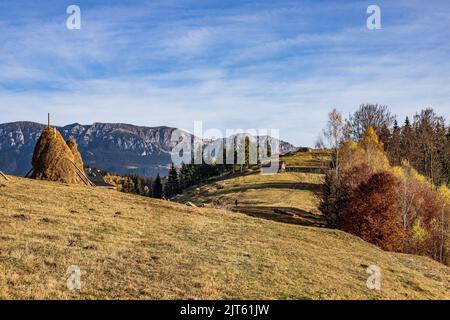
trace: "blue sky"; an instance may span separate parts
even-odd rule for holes
[[[385,1],[249,1],[242,0],[196,1],[100,1],[16,1],[3,0],[0,4],[0,122],[24,120],[45,122],[47,111],[52,112],[55,124],[106,122],[123,122],[149,126],[168,125],[192,130],[194,120],[203,120],[204,128],[233,129],[279,128],[281,138],[297,145],[312,145],[323,127],[329,110],[335,107],[346,115],[355,110],[361,102],[385,104],[402,119],[425,107],[431,107],[448,119],[450,112],[450,0],[417,1],[413,0]],[[382,30],[366,29],[366,9],[371,3],[381,7]],[[66,25],[66,8],[73,3],[81,7],[81,30],[67,30]]]

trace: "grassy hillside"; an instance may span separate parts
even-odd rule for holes
[[[303,152],[297,152],[291,153],[281,156],[281,160],[285,162],[287,167],[317,168],[325,167],[331,160],[331,155],[330,151],[326,150],[310,149],[309,151]]]
[[[306,225],[323,226],[324,222],[318,209],[319,201],[317,194],[323,182],[323,174],[318,173],[330,160],[329,152],[317,150],[293,153],[280,157],[285,162],[287,172],[271,175],[261,175],[259,169],[251,170],[243,174],[238,173],[234,175],[222,177],[202,186],[196,186],[186,190],[174,200],[183,204],[189,201],[199,206],[204,206],[224,208],[256,216],[283,222],[296,223]],[[313,169],[310,173],[305,169]],[[306,172],[298,172],[293,170],[306,171]],[[236,200],[239,202],[236,207]]]
[[[220,209],[198,208],[105,190],[14,178],[10,182],[0,181],[0,298],[28,299],[59,298],[93,299],[100,298],[136,298],[140,299],[205,298],[329,299],[432,298],[449,299],[450,280],[448,268],[427,258],[385,252],[354,237],[339,231],[274,222]],[[366,267],[376,263],[382,270],[382,291],[371,291],[366,286]],[[66,287],[66,271],[69,265],[78,265],[82,272],[82,291],[69,291]]]
[[[239,174],[227,177],[199,187],[192,187],[176,198],[176,202],[185,203],[189,201],[199,206],[205,205],[211,207],[224,208],[276,220],[301,221],[310,217],[319,224],[323,223],[317,207],[319,200],[315,192],[319,190],[322,179],[321,174],[311,174],[292,172],[273,175],[262,175],[257,171],[252,171],[243,175]],[[288,214],[275,214],[275,209],[280,209]],[[236,208],[236,199],[239,203]]]

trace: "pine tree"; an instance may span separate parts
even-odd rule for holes
[[[391,159],[391,164],[396,165],[400,165],[402,160],[401,155],[401,129],[398,125],[397,119],[396,121],[395,119],[393,130],[392,128],[392,133],[388,143],[386,149],[389,155],[390,161]]]
[[[135,189],[136,187],[136,193],[140,195],[144,195],[144,189],[142,177],[138,176],[137,175],[135,179],[136,181],[135,185],[136,183]]]
[[[170,198],[178,194],[180,189],[179,184],[178,173],[173,163],[172,162],[169,172],[167,183],[164,190],[164,193],[167,198]]]
[[[245,138],[245,146],[244,150],[245,160],[245,166],[247,170],[249,168],[251,164],[257,164],[253,162],[255,162],[255,159],[257,163],[259,159],[259,157],[258,155],[256,155],[256,160],[254,156],[252,158],[250,153],[256,151],[258,154],[257,150],[258,152],[257,144],[255,144],[248,136],[246,137]]]
[[[161,199],[163,194],[163,189],[160,176],[159,173],[158,173],[156,178],[153,184],[153,188],[152,189],[153,193],[153,198],[157,198]]]
[[[400,144],[400,150],[401,148],[400,155],[401,159],[409,162],[412,163],[415,157],[414,152],[415,154],[414,142],[415,138],[414,137],[414,133],[409,117],[406,117],[404,125],[401,131]]]
[[[413,127],[415,132],[415,140],[417,144],[418,156],[417,160],[413,163],[414,167],[419,169],[419,171],[427,176],[432,182],[437,184],[441,181],[442,173],[442,164],[439,153],[444,149],[445,139],[445,130],[441,130],[444,125],[444,119],[436,115],[433,109],[426,109],[415,115]]]
[[[268,158],[271,158],[272,156],[272,150],[271,145],[269,141],[265,142],[267,143],[267,154],[266,154]]]
[[[179,174],[179,182],[180,190],[184,190],[185,188],[189,187],[190,181],[189,169],[187,165],[184,163],[182,163]]]
[[[445,184],[450,187],[450,126],[449,126],[447,131],[446,138],[446,145],[444,153],[444,166],[443,164],[444,170],[444,175],[446,182]]]

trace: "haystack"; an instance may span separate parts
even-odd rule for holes
[[[78,146],[75,140],[67,140],[66,143],[69,148],[71,151],[74,157],[74,163],[75,163],[77,167],[82,169],[84,168],[84,164],[80,153],[78,149]]]
[[[61,182],[71,184],[91,185],[91,183],[84,173],[84,168],[83,163],[75,142],[66,142],[57,130],[49,127],[43,131],[35,147],[32,161],[33,171],[30,177],[35,179]]]

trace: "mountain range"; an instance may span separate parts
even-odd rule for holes
[[[76,123],[61,127],[56,127],[61,133],[65,139],[74,139],[77,143],[85,165],[122,175],[127,174],[134,174],[147,177],[154,177],[158,173],[166,175],[171,162],[171,149],[177,144],[171,141],[171,135],[176,128],[163,126],[159,127],[146,127],[117,123],[95,123],[91,125],[82,125]],[[31,169],[31,161],[34,147],[42,131],[47,125],[31,122],[14,122],[10,123],[0,124],[0,170],[12,175],[23,176]],[[293,151],[298,148],[289,143],[280,140],[280,149],[282,153]],[[182,135],[189,139],[193,139],[193,135],[184,131]]]

